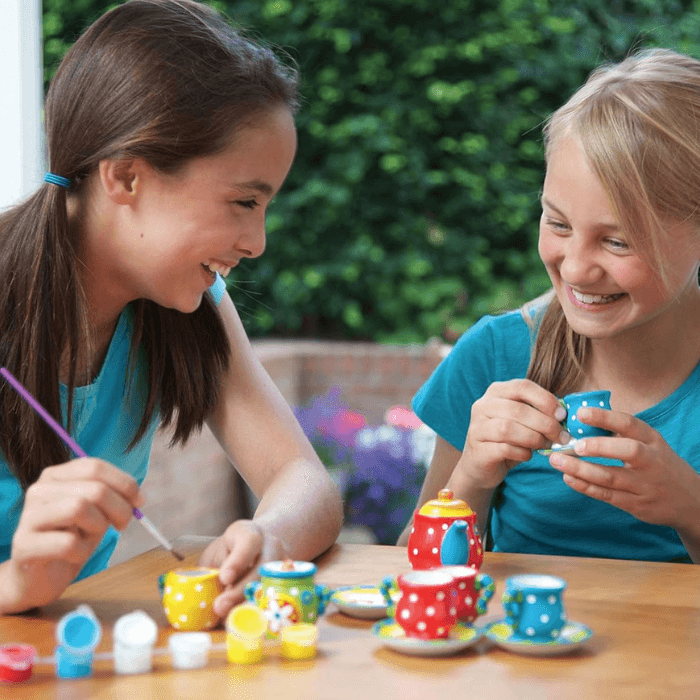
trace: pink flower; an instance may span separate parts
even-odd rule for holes
[[[403,428],[416,429],[422,425],[422,421],[410,410],[403,406],[396,406],[389,408],[385,415],[385,422],[390,425]]]
[[[320,432],[327,437],[336,439],[345,445],[353,445],[356,433],[366,426],[366,420],[363,415],[348,410],[344,410],[333,414],[330,420],[325,420],[319,427]]]

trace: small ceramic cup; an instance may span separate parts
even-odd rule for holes
[[[486,574],[479,573],[475,567],[455,565],[441,568],[455,578],[457,617],[460,621],[471,623],[480,615],[484,614],[487,610],[488,603],[495,591],[495,585],[491,577]]]
[[[600,408],[610,410],[610,391],[592,391],[571,394],[564,397],[561,401],[567,411],[566,428],[572,438],[576,440],[589,437],[611,435],[610,431],[586,424],[577,419],[577,412],[580,408],[587,407]]]
[[[566,618],[562,598],[566,583],[562,578],[544,574],[524,574],[511,577],[506,581],[506,589],[502,597],[503,606],[506,612],[508,624],[513,628],[514,637],[536,641],[550,641],[557,638],[566,623]]]
[[[403,628],[407,636],[422,639],[433,639],[446,638],[457,620],[456,582],[453,576],[441,568],[427,570],[415,570],[397,577],[385,577],[380,586],[391,615],[395,618],[396,623]],[[392,592],[397,585],[400,592],[400,598],[394,604]]]
[[[158,580],[163,606],[167,619],[174,628],[180,631],[195,631],[208,630],[216,626],[220,619],[213,609],[213,602],[223,590],[217,569],[202,567],[179,568],[162,575]]]

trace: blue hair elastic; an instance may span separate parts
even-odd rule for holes
[[[70,188],[70,180],[67,178],[48,172],[47,171],[44,178],[45,182],[52,184],[57,185],[66,189]]]

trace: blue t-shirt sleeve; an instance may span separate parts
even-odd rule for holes
[[[489,324],[490,317],[484,317],[462,336],[450,353],[439,365],[425,384],[419,389],[412,402],[413,411],[441,437],[458,450],[463,450],[469,424],[472,404],[481,397],[493,380],[494,337]]]
[[[216,279],[214,283],[210,286],[209,291],[216,306],[220,304],[226,290],[226,284],[224,280],[219,273],[216,273]]]
[[[521,378],[526,375],[530,354],[530,336],[529,331],[518,310],[498,316],[485,316],[463,334],[450,353],[435,370],[426,383],[419,389],[412,402],[413,411],[443,439],[459,450],[463,450],[470,421],[472,404],[481,397],[493,382]]]

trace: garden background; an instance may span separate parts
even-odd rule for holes
[[[536,252],[540,188],[544,173],[541,127],[543,120],[570,96],[594,67],[607,60],[618,61],[635,48],[664,45],[700,57],[700,0],[401,0],[212,0],[208,2],[277,50],[284,60],[296,63],[301,73],[302,106],[297,118],[300,148],[288,180],[268,211],[266,253],[258,260],[243,260],[227,283],[250,337],[356,341],[391,344],[424,343],[433,337],[450,344],[482,315],[514,307],[546,290],[549,282]],[[43,41],[46,84],[66,50],[86,25],[117,3],[100,0],[43,0]],[[401,476],[406,514],[421,482],[415,471]],[[324,454],[334,454],[317,420],[307,431]],[[332,395],[340,416],[346,408],[337,394]],[[388,496],[376,506],[380,511],[393,501]],[[377,483],[367,482],[365,495],[377,489]],[[378,473],[364,464],[365,474]]]

